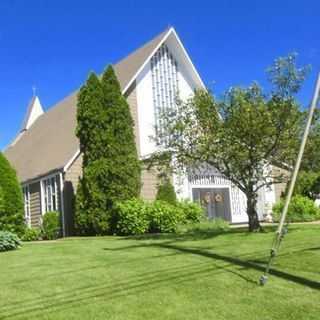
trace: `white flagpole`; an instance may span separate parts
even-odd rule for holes
[[[307,122],[301,144],[299,152],[289,186],[288,195],[287,193],[285,204],[283,208],[273,244],[269,261],[264,274],[260,279],[260,284],[264,285],[266,283],[268,274],[271,266],[272,261],[276,254],[283,236],[283,228],[288,210],[289,205],[291,200],[295,185],[297,177],[300,167],[304,151],[307,140],[312,122],[313,117],[317,104],[319,98],[320,86],[320,72],[318,75],[314,93],[312,101],[310,107]]]

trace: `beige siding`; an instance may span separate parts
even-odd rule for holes
[[[128,90],[126,95],[127,101],[129,105],[132,117],[134,121],[134,129],[135,139],[138,155],[140,155],[140,141],[139,132],[138,113],[137,99],[136,86],[136,82],[134,82],[130,87]]]
[[[71,182],[74,189],[76,191],[79,180],[79,179],[82,175],[82,155],[79,155],[66,172],[65,175],[64,180],[67,181]]]
[[[34,227],[38,227],[41,223],[41,192],[40,183],[39,181],[29,185],[30,197],[30,201],[31,221],[31,226]]]
[[[141,197],[145,200],[154,200],[156,196],[158,179],[156,170],[148,170],[144,169],[142,172],[142,182]]]
[[[64,176],[64,206],[65,228],[65,232],[67,236],[74,235],[73,225],[74,227],[74,212],[75,196],[80,177],[82,176],[82,155],[79,155],[66,172]]]
[[[272,171],[272,175],[275,176],[279,175],[283,175],[286,177],[284,182],[275,184],[274,186],[275,192],[275,200],[278,201],[285,192],[286,190],[287,183],[290,177],[290,173],[289,171],[282,168],[277,167],[273,166]]]

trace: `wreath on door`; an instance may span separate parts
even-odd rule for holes
[[[216,194],[215,197],[215,201],[218,202],[222,202],[223,200],[223,198],[221,194]]]

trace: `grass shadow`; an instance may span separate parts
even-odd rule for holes
[[[213,268],[209,262],[196,265],[188,265],[180,267],[173,267],[162,270],[149,272],[144,272],[122,280],[112,284],[105,284],[93,285],[85,287],[69,289],[62,292],[50,295],[44,297],[31,299],[28,301],[1,306],[0,311],[0,319],[9,319],[24,316],[28,318],[38,315],[41,319],[44,311],[49,312],[62,310],[84,303],[88,304],[96,302],[96,299],[106,299],[110,300],[127,298],[132,295],[136,295],[142,291],[155,290],[161,285],[167,286],[170,283],[178,284],[182,282],[189,282],[197,279],[199,275],[204,276],[224,271],[222,267],[217,267]]]
[[[157,246],[182,252],[191,254],[195,254],[216,260],[228,262],[238,266],[240,266],[246,269],[254,269],[258,271],[264,272],[265,268],[265,265],[260,264],[253,262],[250,260],[242,260],[238,258],[223,255],[199,249],[187,248],[182,247],[170,244],[158,244]],[[282,271],[273,268],[270,270],[270,274],[289,281],[302,285],[307,286],[313,289],[320,290],[320,282],[312,280],[296,275],[295,275]]]

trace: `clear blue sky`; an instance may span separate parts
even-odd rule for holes
[[[309,102],[316,72],[320,70],[320,0],[297,1],[275,0],[261,1],[255,0],[215,1],[171,1],[133,1],[59,0],[51,1],[19,0],[1,0],[0,8],[0,149],[6,146],[16,134],[19,129],[32,93],[32,86],[35,85],[42,104],[46,110],[81,85],[90,70],[101,72],[108,63],[116,62],[170,25],[175,27],[206,84],[210,86],[214,83],[214,91],[218,95],[232,85],[247,85],[254,80],[266,86],[265,68],[277,57],[295,51],[299,53],[299,63],[304,64],[311,64],[313,69],[298,98],[303,105]]]

